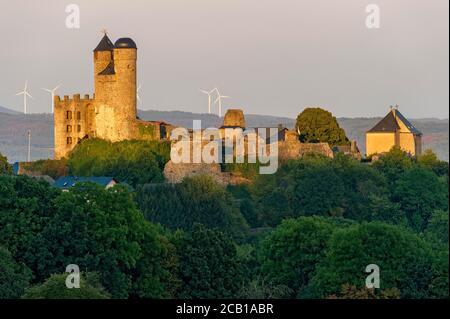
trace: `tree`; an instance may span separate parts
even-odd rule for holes
[[[182,281],[182,286],[178,298],[198,298],[219,299],[236,297],[241,287],[247,281],[243,275],[242,265],[239,261],[237,255],[235,245],[231,238],[219,231],[207,229],[202,225],[196,224],[191,232],[180,234],[177,240],[177,245],[180,264],[180,277]]]
[[[66,159],[54,160],[46,159],[48,160],[40,160],[28,163],[24,163],[23,168],[28,171],[41,175],[47,175],[55,179],[56,179],[62,176],[66,176],[68,172],[67,161]]]
[[[263,240],[260,253],[261,272],[266,280],[274,285],[280,285],[288,287],[291,292],[290,297],[294,297],[302,294],[304,289],[308,284],[317,265],[325,256],[325,250],[327,243],[333,232],[337,227],[328,219],[321,217],[301,217],[297,219],[284,220],[281,225],[274,229],[272,233]]]
[[[24,176],[10,176],[4,175],[0,177],[0,241],[4,247],[9,251],[17,262],[26,264],[35,274],[40,267],[37,261],[39,252],[34,249],[40,246],[38,242],[40,233],[52,217],[55,211],[54,200],[60,193],[59,189],[51,187],[48,183]]]
[[[446,246],[448,251],[449,239],[449,211],[442,211],[438,210],[433,212],[430,219],[425,232],[425,238],[432,243],[434,243],[440,246],[444,246],[444,250]]]
[[[341,145],[348,145],[349,141],[345,134],[345,132],[339,125],[335,117],[329,112],[320,108],[307,108],[297,116],[295,129],[300,132],[300,141],[307,143],[317,143],[322,142],[330,144],[330,146]]]
[[[167,242],[157,228],[146,221],[143,215],[136,207],[128,190],[119,186],[106,190],[96,184],[88,183],[81,183],[73,187],[70,192],[64,192],[55,199],[55,214],[46,224],[37,241],[38,245],[35,249],[38,260],[38,267],[37,275],[39,279],[46,278],[52,274],[59,272],[69,264],[77,264],[80,268],[98,272],[102,284],[114,298],[141,297],[150,297],[155,298],[168,297],[166,283],[171,276],[169,269],[163,268],[171,257]]]
[[[401,174],[395,184],[395,188],[392,195],[393,201],[399,203],[401,208],[405,213],[408,219],[409,225],[414,229],[418,231],[423,231],[427,226],[430,218],[434,210],[448,210],[448,188],[441,179],[438,178],[434,173],[422,168],[416,167]]]
[[[66,285],[66,279],[69,274],[54,274],[43,283],[28,288],[22,297],[22,299],[109,299],[110,295],[106,292],[99,282],[97,276],[94,274],[80,274],[80,288],[75,288],[69,289]]]
[[[380,269],[381,290],[399,288],[402,298],[412,299],[429,297],[429,287],[433,280],[433,253],[429,245],[416,234],[401,227],[375,222],[352,226],[337,230],[332,234],[325,253],[325,257],[318,265],[308,288],[311,297],[320,298],[340,293],[342,285],[347,284],[360,289],[365,287],[365,280],[368,275],[365,271],[367,265],[374,264],[378,265]]]
[[[23,293],[25,288],[29,286],[32,276],[31,270],[24,265],[16,262],[10,252],[4,248],[0,246],[0,299],[15,299],[20,297]]]
[[[413,162],[410,156],[405,152],[395,145],[389,152],[381,155],[378,160],[373,163],[373,167],[379,170],[387,179],[390,185],[393,185],[398,178],[408,169],[412,168]]]
[[[84,141],[80,144],[70,153],[68,163],[70,174],[80,176],[111,176],[115,178],[120,182],[125,182],[133,186],[147,183],[162,182],[164,179],[162,172],[170,156],[170,145],[168,142],[152,141],[123,141],[114,143],[99,139],[89,139]]]
[[[157,185],[150,185],[139,188],[137,192],[136,199],[139,206],[144,213],[147,219],[155,223],[159,223],[173,230],[180,229],[187,230],[191,230],[194,224],[200,223],[209,228],[217,228],[240,239],[248,226],[245,221],[231,195],[227,193],[224,187],[216,183],[211,177],[205,175],[201,175],[190,178],[185,178],[182,183],[173,186],[165,184]]]
[[[10,174],[12,173],[12,169],[7,160],[7,158],[0,153],[0,175],[3,174]]]
[[[313,154],[306,155],[299,159],[289,161],[282,165],[275,174],[268,176],[264,175],[257,178],[250,189],[261,223],[273,226],[278,225],[283,218],[317,215],[326,216],[338,216],[359,221],[382,220],[392,223],[403,223],[402,212],[390,200],[387,180],[381,173],[373,168],[345,155],[338,155],[333,159]]]
[[[417,156],[417,164],[421,167],[426,168],[433,171],[436,175],[441,176],[448,176],[449,172],[449,166],[448,162],[442,161],[439,160],[437,156],[432,150],[428,149],[426,150],[425,150],[423,154]]]

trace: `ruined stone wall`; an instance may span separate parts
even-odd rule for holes
[[[280,141],[278,147],[279,145],[279,160],[283,161],[291,159],[299,158],[309,153],[320,154],[332,158],[334,157],[334,154],[328,143],[302,143],[297,140],[288,140],[284,141]]]

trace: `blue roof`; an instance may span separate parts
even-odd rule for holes
[[[19,162],[15,162],[12,166],[13,172],[15,175],[18,175],[20,166]]]
[[[59,188],[66,189],[75,186],[75,184],[82,182],[90,182],[98,184],[105,187],[110,183],[113,181],[116,182],[114,178],[110,177],[83,177],[71,176],[67,176],[65,177],[61,177],[57,179],[53,185],[54,186]]]

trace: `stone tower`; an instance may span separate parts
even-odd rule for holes
[[[129,38],[120,38],[113,46],[106,34],[94,51],[94,67],[96,111],[96,137],[108,139],[112,141],[118,141],[126,139],[131,139],[134,135],[135,122],[137,113],[136,104],[136,82],[137,48],[135,42]]]
[[[131,38],[121,38],[114,43],[105,34],[93,52],[94,74],[94,97],[90,98],[88,94],[83,97],[76,93],[73,97],[65,96],[62,100],[59,96],[55,96],[54,128],[55,148],[55,158],[59,159],[68,155],[78,143],[87,138],[100,138],[114,142],[133,139],[146,140],[156,140],[168,138],[171,125],[167,123],[154,121],[145,122],[137,119],[137,45]]]
[[[114,104],[115,106],[115,111],[118,116],[119,120],[116,124],[119,129],[123,134],[122,138],[131,138],[134,134],[134,122],[137,117],[137,76],[136,72],[137,62],[137,48],[135,42],[129,38],[122,38],[116,41],[113,55],[114,59],[114,65],[117,79],[115,89],[117,96]]]

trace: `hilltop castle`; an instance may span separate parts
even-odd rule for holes
[[[71,98],[67,95],[61,100],[60,96],[55,96],[54,124],[55,158],[59,159],[66,156],[83,138],[102,138],[113,142],[131,139],[166,139],[169,135],[170,125],[163,122],[147,122],[137,119],[137,45],[131,38],[120,38],[113,44],[106,33],[93,52],[94,62],[94,80],[95,92],[93,98],[86,94],[82,99],[78,93]]]

